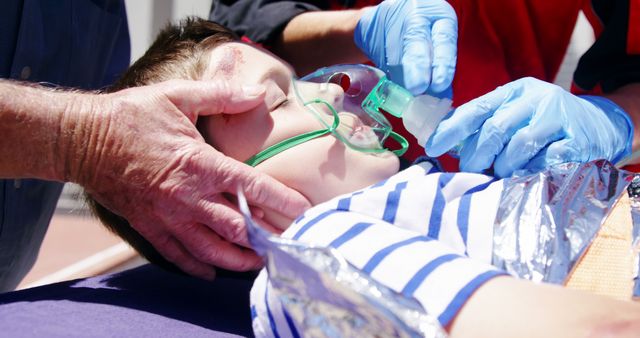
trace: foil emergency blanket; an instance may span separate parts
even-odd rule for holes
[[[534,281],[562,284],[573,267],[591,242],[620,196],[627,192],[627,188],[633,177],[630,173],[617,169],[609,162],[602,160],[586,163],[567,163],[554,166],[536,174],[513,177],[505,184],[495,222],[493,256],[493,265],[504,270],[517,277]],[[638,225],[634,218],[634,239],[638,239]]]
[[[304,337],[431,337],[435,338],[446,337],[446,334],[435,317],[428,315],[418,302],[392,290],[374,280],[344,260],[335,249],[315,246],[304,243],[275,236],[262,229],[252,221],[244,195],[239,190],[238,194],[240,208],[244,216],[251,244],[255,251],[268,261],[266,266],[271,284]]]
[[[634,289],[633,293],[634,297],[640,297],[640,174],[635,174],[628,190],[630,195],[633,225],[633,247],[636,261],[634,274],[635,278],[634,285]]]
[[[506,181],[495,223],[493,264],[520,278],[561,284],[573,266],[592,240],[616,201],[626,190],[633,177],[630,173],[617,169],[608,161],[596,161],[585,164],[569,163],[555,166],[537,174],[514,177]],[[271,235],[253,222],[243,194],[238,191],[240,209],[244,215],[250,241],[256,252],[265,258],[270,281],[279,298],[305,337],[443,337],[447,336],[435,317],[425,312],[418,302],[402,295],[377,282],[344,260],[337,251]],[[640,243],[640,198],[632,198],[635,243]],[[640,282],[636,282],[635,294],[640,295]]]

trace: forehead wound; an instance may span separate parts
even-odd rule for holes
[[[218,53],[217,64],[215,67],[214,74],[218,76],[222,76],[226,78],[231,78],[235,74],[237,67],[244,65],[244,59],[243,54],[241,50],[234,46],[229,46],[221,49],[220,55]]]

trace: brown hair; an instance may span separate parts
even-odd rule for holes
[[[183,20],[177,25],[170,24],[161,31],[146,53],[125,71],[118,81],[107,90],[109,92],[156,83],[171,79],[188,79],[195,80],[200,79],[207,65],[206,53],[226,42],[238,41],[237,36],[231,31],[221,25],[194,17]],[[109,230],[123,239],[150,262],[173,271],[180,271],[176,266],[168,261],[157,252],[153,246],[132,227],[126,219],[114,213],[95,201],[90,195],[86,193],[86,200],[91,210]]]

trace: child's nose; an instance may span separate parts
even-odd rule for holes
[[[320,89],[319,93],[320,97],[330,103],[337,110],[341,109],[344,96],[344,91],[341,86],[336,84],[330,83],[320,83]]]

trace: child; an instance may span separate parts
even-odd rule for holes
[[[198,79],[222,78],[248,84],[259,83],[266,87],[265,105],[241,114],[212,116],[198,121],[198,128],[209,144],[226,155],[240,161],[254,159],[257,154],[264,155],[257,168],[305,195],[316,206],[302,216],[282,235],[298,240],[336,247],[347,260],[391,288],[417,300],[453,336],[559,336],[563,337],[612,334],[632,336],[640,325],[640,307],[632,303],[621,302],[547,285],[539,285],[509,277],[503,272],[490,265],[493,224],[504,182],[479,174],[442,174],[427,160],[397,174],[399,167],[398,157],[373,142],[363,146],[344,135],[369,137],[362,120],[333,107],[343,107],[347,96],[340,87],[291,81],[294,74],[290,67],[266,51],[236,41],[232,33],[218,25],[200,20],[187,20],[179,26],[165,29],[143,57],[135,63],[116,85],[114,90],[177,78]],[[252,299],[257,315],[254,321],[254,332],[260,336],[283,336],[299,334],[294,324],[289,323],[273,291],[267,298],[268,282],[264,273],[252,290]],[[120,235],[153,263],[172,267],[123,220],[92,200],[92,206],[105,225]],[[285,229],[294,221],[264,209],[262,218]],[[462,233],[458,224],[461,210],[466,211],[467,228]],[[287,148],[281,145],[317,132],[314,136]],[[317,107],[300,100],[300,96],[313,99]],[[265,155],[265,148],[278,149]]]

